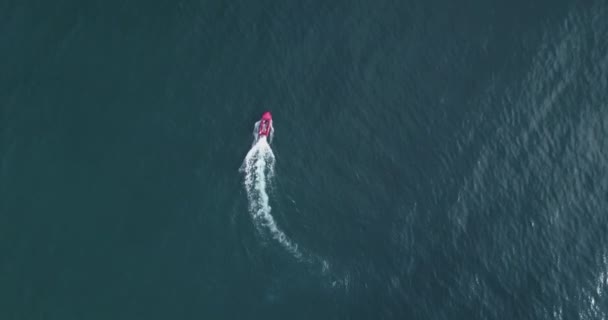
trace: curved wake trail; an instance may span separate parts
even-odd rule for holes
[[[302,258],[302,254],[298,249],[297,245],[292,242],[278,227],[271,214],[271,208],[269,204],[269,197],[266,189],[274,175],[274,169],[275,157],[269,144],[266,137],[260,137],[253,145],[247,154],[241,169],[244,173],[244,183],[247,194],[249,206],[249,210],[258,231],[262,232],[264,227],[271,237],[277,241],[288,251],[298,259]]]

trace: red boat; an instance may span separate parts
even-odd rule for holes
[[[259,124],[258,133],[258,137],[266,136],[267,137],[271,134],[272,126],[272,117],[270,112],[265,112],[262,116],[262,117]]]

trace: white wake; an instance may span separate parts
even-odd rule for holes
[[[265,136],[255,140],[253,145],[247,154],[241,169],[244,173],[244,183],[247,194],[249,206],[249,211],[258,231],[268,233],[272,238],[278,242],[288,251],[297,258],[300,259],[302,255],[297,246],[278,227],[271,214],[271,210],[267,188],[274,175],[274,171],[275,157],[269,144]]]

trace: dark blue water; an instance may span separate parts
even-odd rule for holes
[[[608,319],[608,141],[608,4],[604,1],[179,1],[4,1],[0,3],[0,319]],[[273,111],[275,172],[266,189],[275,229],[253,215],[240,168],[251,145],[253,124],[265,110]],[[298,247],[296,255],[283,241]],[[277,230],[288,238],[278,240]]]

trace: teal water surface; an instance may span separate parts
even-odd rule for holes
[[[604,319],[608,317],[608,143],[608,4],[603,1],[242,1],[21,1],[0,2],[0,319]],[[285,246],[271,229],[252,214],[241,165],[252,144],[252,127],[266,109],[272,111],[276,133],[271,146],[277,163],[266,189],[271,218],[300,254]]]

